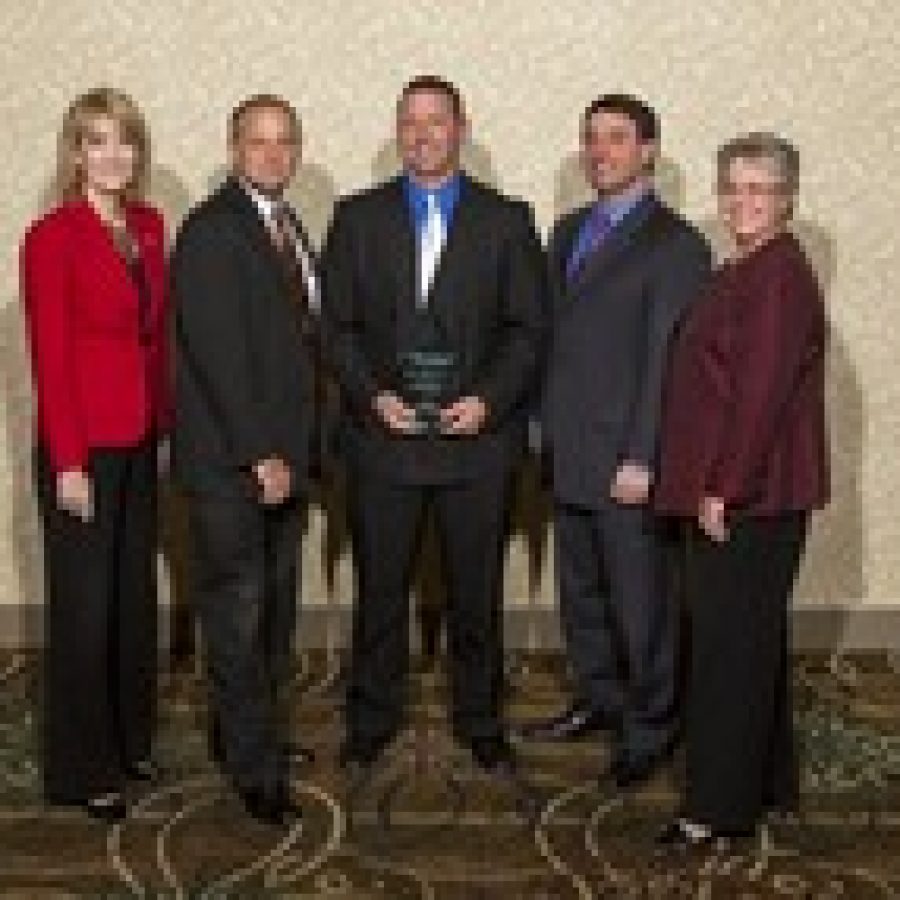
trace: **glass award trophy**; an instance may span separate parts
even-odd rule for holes
[[[414,436],[432,437],[442,434],[440,414],[441,408],[454,400],[458,390],[458,374],[459,370],[458,355],[454,352],[432,346],[403,351],[398,354],[398,372],[402,399],[414,410],[415,416],[409,432]]]

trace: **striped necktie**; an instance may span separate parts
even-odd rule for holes
[[[276,248],[291,268],[299,267],[300,274],[307,294],[308,305],[313,309],[319,309],[319,295],[318,284],[313,261],[296,230],[286,203],[278,202],[273,209],[270,232]]]

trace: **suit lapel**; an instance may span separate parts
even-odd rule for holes
[[[412,216],[407,204],[402,177],[397,177],[388,182],[385,187],[385,214],[383,226],[383,235],[385,247],[385,258],[390,261],[394,282],[394,288],[390,295],[398,313],[405,309],[414,309],[417,297],[417,245]]]
[[[429,306],[433,309],[435,314],[447,324],[458,318],[458,309],[459,297],[454,297],[452,291],[444,289],[450,272],[465,267],[468,261],[472,260],[477,249],[475,245],[478,231],[478,206],[476,190],[470,179],[461,174],[460,191],[445,243],[434,274],[428,297]]]
[[[560,230],[552,246],[552,257],[549,261],[551,268],[551,276],[554,293],[558,299],[568,296],[568,282],[566,276],[566,269],[568,260],[573,250],[576,238],[583,224],[590,213],[591,206],[586,206],[574,212],[560,224]]]
[[[445,242],[428,294],[428,307],[446,328],[458,320],[458,298],[447,288],[450,272],[466,263],[477,249],[474,245],[478,229],[478,204],[476,187],[466,175],[462,173],[459,196]],[[386,211],[384,237],[386,258],[391,261],[395,282],[394,296],[398,313],[407,314],[416,308],[419,300],[418,261],[418,244],[412,213],[409,208],[403,184],[403,175],[386,184]]]
[[[236,214],[250,243],[258,253],[266,257],[270,263],[271,268],[286,280],[287,272],[285,265],[279,257],[278,252],[257,208],[252,199],[234,178],[229,178],[221,189],[223,197]]]
[[[615,262],[633,243],[658,208],[658,201],[651,195],[638,203],[612,230],[597,250],[592,253],[568,283],[566,292],[571,300],[586,292],[611,264]]]

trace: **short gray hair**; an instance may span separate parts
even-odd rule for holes
[[[717,151],[716,160],[717,179],[722,182],[732,161],[736,159],[764,160],[772,162],[785,192],[790,198],[794,198],[799,188],[799,152],[790,141],[773,133],[767,132],[752,132],[734,138],[723,144]]]

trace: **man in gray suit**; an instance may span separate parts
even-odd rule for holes
[[[659,142],[658,116],[642,100],[626,95],[606,95],[593,102],[582,116],[582,154],[587,177],[597,194],[596,201],[562,217],[553,230],[549,254],[553,289],[553,336],[542,412],[543,428],[552,459],[557,569],[562,621],[576,692],[574,706],[553,720],[524,726],[524,734],[539,739],[571,739],[605,727],[613,729],[616,741],[611,774],[621,787],[645,779],[672,745],[675,717],[675,607],[669,589],[661,538],[648,506],[654,476],[658,427],[668,345],[681,315],[709,272],[710,254],[702,235],[655,197],[651,180]]]

